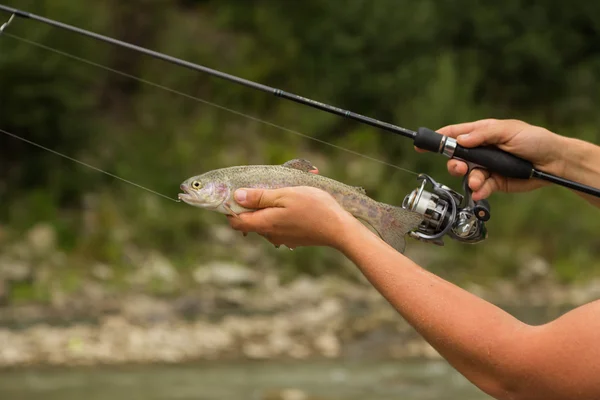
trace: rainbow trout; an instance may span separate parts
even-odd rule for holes
[[[299,186],[309,186],[321,189],[331,194],[341,206],[397,251],[403,253],[405,249],[405,235],[419,225],[423,218],[420,214],[398,207],[376,201],[367,196],[364,188],[351,186],[318,174],[318,169],[305,159],[293,159],[281,165],[257,165],[237,166],[213,170],[187,179],[179,186],[183,192],[178,195],[179,199],[190,205],[228,215],[235,215],[256,210],[244,208],[235,202],[233,195],[238,188],[253,188],[272,189]]]

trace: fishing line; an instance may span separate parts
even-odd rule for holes
[[[175,202],[181,202],[177,198],[177,200],[138,184],[123,178],[110,173],[106,171],[71,157],[64,154],[56,151],[34,142],[2,129],[0,129],[0,133],[4,134],[32,145],[77,163],[122,181],[147,191],[154,194]]]
[[[34,21],[128,49],[186,68],[201,72],[291,101],[378,128],[411,139],[415,147],[451,158],[467,162],[507,178],[522,179],[540,179],[600,198],[600,189],[571,180],[562,178],[535,168],[532,162],[500,149],[496,146],[482,146],[467,148],[458,144],[457,140],[425,127],[420,127],[415,131],[346,110],[289,92],[229,74],[126,42],[30,13],[0,4],[0,10],[11,14],[10,19],[0,27],[0,35],[16,16]],[[190,95],[184,96],[206,104],[214,106],[245,117],[337,148],[400,170],[415,174],[415,172],[382,161],[332,144],[268,122],[206,101]],[[131,76],[131,78],[159,87],[160,85]],[[171,89],[173,93],[183,94]],[[57,54],[67,55],[64,51]]]
[[[252,120],[299,136],[324,144],[349,153],[414,175],[419,175],[415,172],[387,162],[349,149],[305,134],[259,118],[200,98],[159,84],[124,72],[60,50],[51,47],[4,31],[2,36],[6,36],[28,44],[80,62],[132,79],[137,81],[184,97]]]

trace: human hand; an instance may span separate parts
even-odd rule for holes
[[[252,212],[240,213],[239,217],[231,216],[227,217],[232,228],[245,233],[250,232],[255,232],[263,236],[273,244],[278,246],[283,244],[292,249],[301,246],[328,246],[339,248],[343,235],[353,218],[328,192],[312,187],[288,187],[279,189],[238,189],[235,193],[235,201],[244,207],[257,210]]]
[[[536,168],[559,176],[563,175],[565,167],[563,152],[565,147],[564,138],[544,128],[536,126],[517,120],[507,120],[486,119],[477,121],[446,126],[436,131],[441,134],[455,138],[459,144],[467,148],[485,145],[495,145],[501,149],[532,162]],[[469,186],[473,191],[473,199],[477,201],[488,197],[495,191],[511,192],[523,192],[533,190],[548,184],[547,182],[536,179],[530,179],[526,180],[506,178],[486,170],[476,169],[469,174]],[[452,159],[447,162],[448,171],[454,176],[464,176],[468,170],[467,164],[461,160]]]

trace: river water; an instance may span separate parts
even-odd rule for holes
[[[183,365],[161,366],[13,370],[0,373],[0,399],[5,400],[110,400],[192,400],[241,399],[274,400],[395,400],[399,399],[424,400],[491,400],[443,361],[386,361],[352,362],[340,361],[280,363],[269,361],[263,362],[225,363],[221,362]]]
[[[61,368],[35,368],[0,371],[0,400],[189,400],[243,399],[254,400],[480,400],[493,399],[475,387],[443,360],[402,360],[384,361],[343,359],[326,361],[280,362],[273,361],[255,362],[228,362],[220,361],[178,365],[167,365]],[[535,324],[546,322],[565,312],[569,308],[518,307],[505,309],[522,321]]]

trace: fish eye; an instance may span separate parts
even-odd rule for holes
[[[201,185],[199,181],[195,181],[192,183],[192,187],[196,189],[200,189],[201,187]]]

